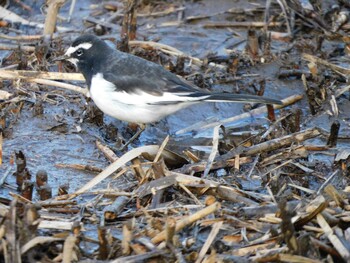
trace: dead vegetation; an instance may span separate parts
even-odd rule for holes
[[[278,64],[278,74],[267,77],[288,82],[297,81],[302,89],[292,93],[280,90],[274,96],[284,100],[281,107],[254,107],[228,118],[208,119],[178,130],[176,135],[213,130],[209,146],[205,156],[195,149],[201,143],[190,135],[181,154],[175,152],[177,141],[168,136],[162,139],[155,134],[158,144],[134,145],[124,152],[113,152],[108,141],[100,138],[91,146],[82,135],[82,130],[104,125],[101,113],[90,105],[83,77],[67,64],[53,63],[52,59],[62,54],[73,37],[81,33],[69,23],[80,11],[72,0],[67,17],[56,17],[65,1],[51,0],[47,2],[46,16],[43,23],[16,14],[12,9],[34,12],[27,1],[19,1],[0,7],[0,48],[4,53],[0,70],[1,85],[0,96],[0,162],[2,166],[0,217],[0,262],[247,262],[350,262],[350,206],[348,129],[349,65],[349,4],[345,1],[256,1],[256,5],[242,4],[242,8],[232,6],[223,11],[190,14],[187,9],[206,4],[202,1],[143,1],[105,2],[92,7],[84,21],[84,32],[93,32],[113,42],[120,49],[159,63],[203,88],[214,89],[216,85],[226,84],[242,88],[238,92],[253,92],[263,96],[268,79],[260,76],[261,64]],[[71,169],[78,176],[87,176],[87,172],[98,174],[92,179],[56,184],[49,163],[45,169],[32,169],[37,157],[26,153],[33,144],[7,144],[23,119],[48,115],[45,105],[64,108],[67,102],[81,105],[79,109],[64,109],[73,122],[57,114],[54,120],[43,119],[46,134],[39,134],[37,149],[44,146],[44,135],[51,134],[50,140],[57,136],[74,133],[84,148],[93,147],[111,164],[101,167],[92,160],[85,162],[83,153],[71,162],[55,163],[56,169]],[[207,34],[207,30],[224,30],[244,39],[233,45],[225,45],[225,55],[213,53],[192,55],[162,41],[139,31],[136,27],[153,22],[160,31],[169,26],[171,32],[196,25],[201,29],[193,35]],[[266,126],[230,127],[253,116],[266,116]],[[111,140],[123,143],[127,138],[109,125],[106,132]],[[24,27],[30,27],[32,34],[23,34]],[[245,44],[243,50],[236,49],[240,42]]]

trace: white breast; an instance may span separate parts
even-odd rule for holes
[[[154,96],[150,94],[142,92],[138,94],[134,93],[130,94],[124,91],[120,92],[116,91],[116,87],[110,82],[106,81],[101,73],[99,73],[93,76],[90,89],[90,93],[93,100],[99,109],[100,108],[106,114],[123,121],[138,123],[149,123],[156,122],[168,115],[197,102],[186,101],[182,103],[177,103],[165,105],[152,105],[149,103],[155,103],[161,101],[174,101],[178,102],[179,97],[173,94],[165,93],[164,96]]]

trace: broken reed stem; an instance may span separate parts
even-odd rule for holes
[[[199,253],[198,257],[195,263],[201,263],[204,258],[207,252],[208,251],[217,235],[223,224],[223,221],[221,221],[213,224],[211,231],[202,248]]]
[[[126,196],[118,196],[112,204],[105,207],[104,210],[104,218],[107,220],[115,220],[119,214],[123,211],[124,208],[130,200],[131,199]]]
[[[44,38],[44,35],[27,35],[11,36],[3,34],[0,34],[0,38],[7,39],[7,40],[22,41],[36,41],[40,40]],[[59,35],[57,34],[54,36],[56,37]]]
[[[50,0],[47,2],[48,6],[47,13],[46,15],[44,29],[43,34],[46,35],[52,35],[55,31],[57,19],[57,16],[60,8],[65,2],[65,0]]]
[[[128,42],[130,47],[135,46],[142,47],[140,48],[147,49],[158,49],[162,51],[163,53],[176,56],[181,56],[186,57],[190,59],[192,63],[198,66],[202,66],[203,62],[199,59],[195,57],[190,56],[179,50],[175,48],[168,45],[151,41],[143,41],[133,40]]]
[[[71,235],[67,237],[64,243],[63,249],[62,262],[63,263],[68,263],[76,261],[78,259],[76,254],[75,251],[76,243],[78,242],[78,238],[72,235]]]
[[[130,220],[123,225],[122,232],[123,232],[122,247],[122,251],[123,255],[129,255],[131,252],[130,242],[131,242],[133,237],[132,230],[132,224]]]
[[[184,185],[180,183],[178,183],[178,186],[184,190],[193,200],[197,205],[202,206],[203,206],[203,205],[193,193]]]
[[[204,178],[207,177],[212,167],[212,165],[216,156],[218,152],[219,138],[219,132],[220,126],[215,126],[213,132],[213,136],[212,145],[213,143],[212,149],[207,162],[204,172],[202,177]]]
[[[350,74],[350,69],[333,64],[325,60],[309,54],[303,53],[302,55],[302,59],[307,60],[305,61],[314,62],[312,63],[323,65],[344,76],[346,76]]]
[[[165,226],[166,235],[166,239],[165,237],[166,243],[167,245],[171,244],[172,246],[173,242],[173,238],[175,234],[176,226],[176,220],[174,218],[170,217],[169,217],[166,222],[166,228]]]
[[[331,126],[330,134],[328,138],[327,145],[329,147],[336,147],[339,133],[340,126],[340,122],[337,120],[333,122]]]
[[[322,134],[317,128],[310,128],[312,129],[307,129],[300,132],[295,133],[279,138],[268,141],[252,146],[248,148],[243,147],[239,147],[219,157],[217,162],[223,162],[230,159],[238,154],[252,155],[267,151],[272,151],[292,144],[297,142],[299,143],[308,139],[316,137]]]
[[[138,0],[133,0],[132,3],[133,1],[132,7],[130,11],[130,15],[129,34],[129,40],[134,40],[136,39],[137,21],[137,14],[136,7],[138,3]]]
[[[4,79],[15,80],[20,79],[26,81],[44,85],[52,86],[66,89],[74,91],[82,94],[88,97],[88,90],[72,84],[64,83],[57,81],[53,81],[56,80],[83,81],[85,80],[82,74],[78,73],[71,73],[49,72],[28,71],[22,70],[12,70],[14,71],[6,70],[0,70],[0,79]]]
[[[51,72],[40,71],[20,70],[0,70],[0,78],[3,79],[35,79],[44,79],[57,80],[76,81],[80,81],[85,82],[85,80],[84,76],[80,73],[73,73]]]
[[[187,226],[210,214],[215,212],[216,211],[221,207],[220,203],[217,202],[199,211],[180,220],[176,225],[175,232],[178,232]],[[161,242],[165,240],[166,238],[166,231],[164,230],[151,239],[152,243],[156,244]]]
[[[12,44],[3,44],[3,42],[0,46],[0,50],[19,50],[29,52],[33,52],[35,51],[35,47],[31,46],[25,46],[18,44],[20,45]]]
[[[64,240],[64,238],[60,238],[45,236],[38,236],[36,237],[35,237],[29,241],[21,247],[21,254],[22,256],[28,251],[33,248],[37,245],[39,246],[45,243],[55,242],[59,242]]]
[[[226,167],[230,165],[228,161],[235,157],[239,156],[243,154],[247,156],[258,154],[262,152],[271,151],[282,148],[297,142],[300,143],[304,141],[321,135],[321,132],[316,128],[309,129],[298,132],[279,138],[264,142],[250,147],[246,147],[240,146],[217,158],[213,164],[212,168],[217,168]],[[206,164],[200,163],[186,165],[175,171],[183,173],[190,173],[194,171],[196,172],[204,170],[200,168]]]
[[[74,194],[70,196],[70,198],[74,198],[74,197],[83,193],[91,188],[106,178],[128,162],[134,159],[139,156],[143,153],[147,152],[151,152],[159,149],[159,146],[155,145],[149,145],[133,149],[126,153],[113,163],[110,165],[103,171],[86,184],[78,190]]]
[[[57,87],[66,89],[80,93],[86,96],[88,96],[89,93],[87,89],[74,85],[60,82],[51,80],[39,79],[28,79],[29,82],[33,82],[35,83],[44,85]]]
[[[107,146],[101,143],[100,141],[96,140],[96,146],[110,162],[113,162],[117,160],[118,158],[118,156]]]
[[[325,193],[326,193],[336,202],[337,206],[339,206],[343,209],[345,208],[346,202],[339,191],[331,184],[328,184],[324,189]]]
[[[333,230],[330,226],[325,219],[322,214],[318,214],[317,217],[317,221],[320,226],[323,230],[325,234],[334,247],[344,260],[345,262],[349,262],[350,260],[350,253],[346,246],[342,243],[338,237],[334,234]]]
[[[99,252],[98,259],[102,260],[106,260],[108,258],[109,250],[109,246],[108,241],[106,236],[107,234],[107,230],[105,227],[99,226],[97,230],[98,234],[99,246]]]
[[[247,28],[256,27],[261,27],[259,28],[266,26],[266,23],[264,22],[244,22],[239,21],[241,22],[213,22],[204,24],[204,28],[211,28],[234,27],[243,27]],[[279,22],[270,22],[269,21],[268,26],[273,27],[277,26],[278,27],[283,25],[285,23]]]
[[[158,151],[153,161],[154,163],[158,162],[166,146],[169,141],[170,137],[168,134],[167,136],[164,140],[160,146]]]
[[[333,180],[335,176],[339,174],[340,170],[338,169],[332,173],[326,180],[319,188],[316,194],[319,195],[324,188]]]

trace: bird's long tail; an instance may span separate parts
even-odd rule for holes
[[[213,93],[208,97],[203,100],[210,102],[218,102],[222,101],[233,102],[240,102],[245,103],[250,102],[257,103],[272,104],[283,105],[283,102],[279,100],[274,99],[260,96],[244,94],[240,94],[222,93]]]

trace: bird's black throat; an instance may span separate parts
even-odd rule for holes
[[[83,62],[79,62],[78,64],[78,68],[81,72],[83,75],[85,79],[89,89],[90,89],[91,85],[92,78],[94,74],[93,71],[93,65],[88,63]]]

